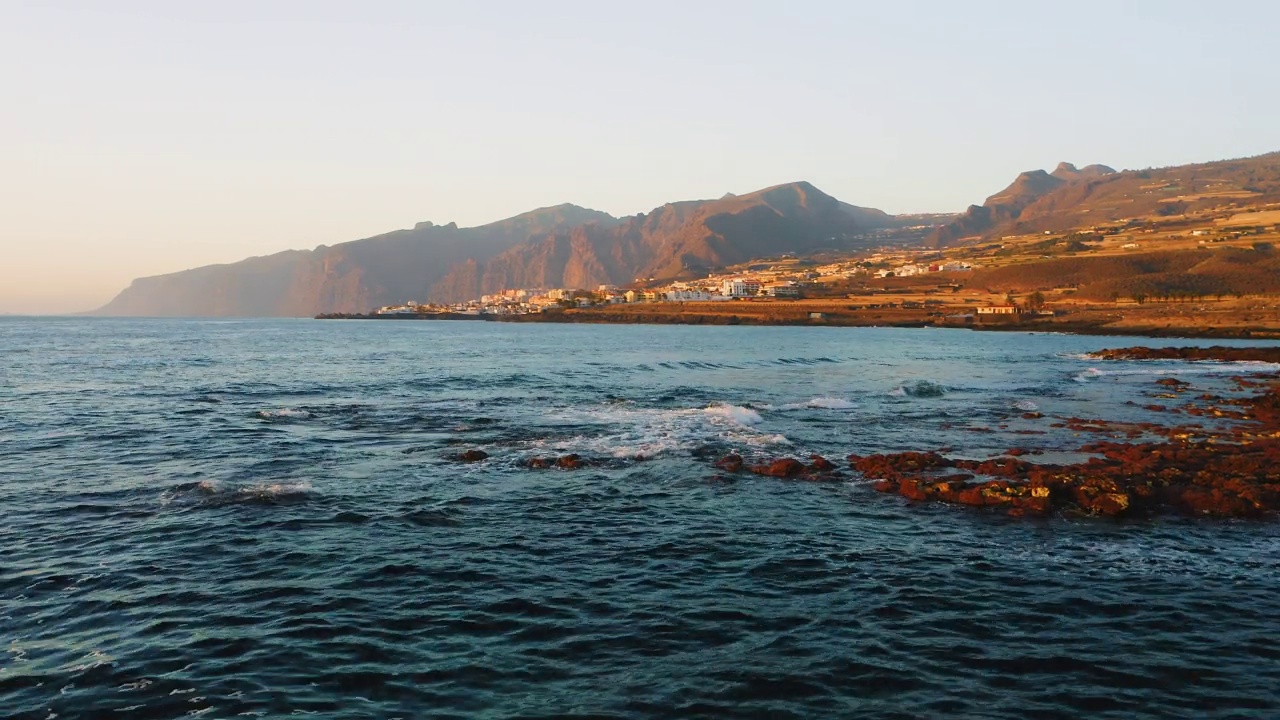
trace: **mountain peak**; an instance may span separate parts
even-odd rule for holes
[[[1117,171],[1105,165],[1097,164],[1093,164],[1081,169],[1068,162],[1060,162],[1051,174],[1055,177],[1065,180],[1072,180],[1098,177],[1113,174]]]

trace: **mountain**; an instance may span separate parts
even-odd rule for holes
[[[420,299],[458,263],[491,258],[528,238],[587,223],[613,224],[617,220],[605,213],[568,204],[536,210],[484,226],[463,229],[452,223],[441,226],[426,221],[410,229],[311,250],[297,250],[137,280],[94,314],[140,316],[308,316],[324,312],[356,312],[387,304]]]
[[[1280,152],[1253,157],[1154,169],[1117,171],[1098,164],[1079,169],[1069,163],[1061,163],[1051,174],[1040,170],[1022,173],[1008,188],[934,231],[929,241],[936,246],[950,245],[967,238],[996,238],[1004,235],[1064,231],[1147,216],[1170,216],[1195,211],[1280,202]]]
[[[857,242],[853,237],[862,231],[901,225],[890,214],[841,202],[806,182],[795,182],[744,195],[727,195],[717,200],[671,203],[612,225],[586,225],[533,238],[487,261],[460,265],[431,291],[432,300],[459,301],[513,287],[544,288],[560,287],[591,288],[601,284],[628,284],[639,278],[672,278],[701,276],[711,269],[785,252],[806,253],[821,249],[851,249]]]
[[[304,316],[332,312],[360,312],[383,305],[408,301],[458,302],[508,288],[593,288],[600,284],[626,284],[639,277],[670,278],[701,274],[711,268],[771,255],[857,247],[861,232],[910,224],[880,211],[842,203],[806,182],[794,182],[743,195],[726,195],[718,199],[669,203],[646,214],[617,219],[600,212],[569,205],[546,208],[481,227],[463,228],[422,223],[412,229],[312,250],[294,251],[137,280],[98,312],[103,315],[230,316]]]
[[[1023,172],[1004,190],[990,197],[980,206],[970,206],[966,212],[954,221],[937,229],[930,239],[935,246],[947,245],[965,237],[985,234],[994,228],[1016,220],[1025,208],[1041,197],[1067,184],[1106,175],[1115,171],[1101,165],[1090,165],[1083,172],[1070,163],[1062,161],[1052,173],[1036,170]]]

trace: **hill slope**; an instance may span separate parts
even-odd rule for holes
[[[939,228],[930,238],[934,246],[946,246],[967,238],[1067,230],[1151,215],[1173,215],[1210,209],[1280,202],[1280,152],[1257,157],[1145,170],[1116,172],[1106,166],[1094,165],[1081,169],[1062,162],[1052,174],[1041,171],[1024,172],[1010,187],[991,197],[981,206],[971,206],[960,218]]]

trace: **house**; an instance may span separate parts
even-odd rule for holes
[[[982,315],[1015,315],[1023,313],[1023,309],[1016,305],[993,305],[991,306],[981,307],[977,308],[977,314]]]

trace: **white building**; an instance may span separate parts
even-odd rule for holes
[[[733,297],[753,297],[758,295],[761,287],[759,281],[750,279],[736,278],[723,281],[721,288],[721,292],[724,296]]]
[[[673,289],[666,292],[666,300],[669,302],[703,302],[724,299],[720,296],[716,296],[701,290],[687,289]]]

